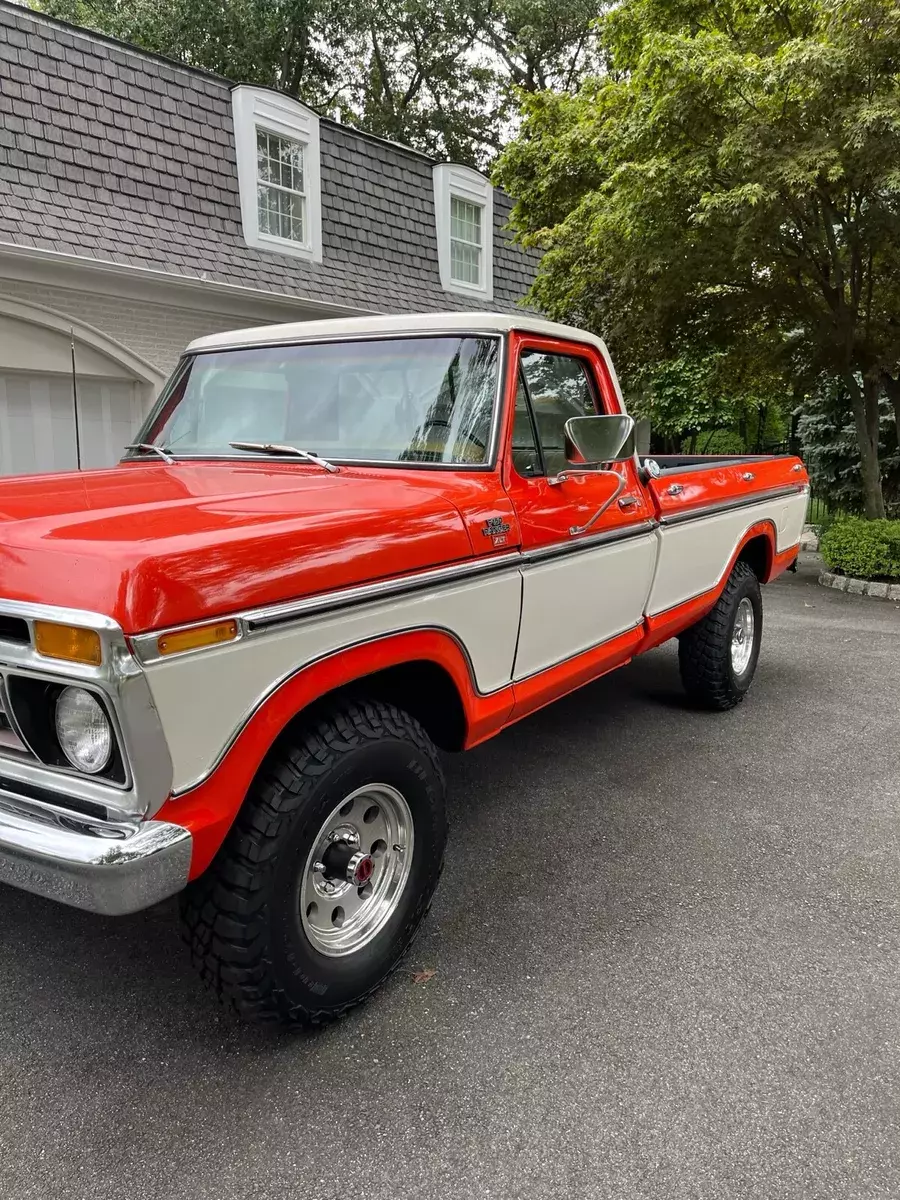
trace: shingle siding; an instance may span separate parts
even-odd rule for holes
[[[168,63],[141,52],[56,23],[0,0],[0,240],[270,291],[378,311],[423,311],[485,306],[442,290],[438,270],[431,159],[322,119],[320,129],[324,261],[320,265],[246,246],[242,232],[229,82]],[[533,277],[537,259],[512,245],[503,228],[508,219],[509,198],[495,192],[494,308],[510,310],[522,299]]]

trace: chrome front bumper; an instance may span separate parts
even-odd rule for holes
[[[13,796],[0,792],[0,881],[59,902],[106,915],[120,915],[144,909],[180,891],[187,883],[193,842],[190,833],[182,827],[157,821],[143,821],[130,826],[91,821],[51,809],[36,810]]]

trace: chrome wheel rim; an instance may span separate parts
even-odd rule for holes
[[[346,796],[323,823],[308,856],[300,882],[298,904],[302,928],[313,947],[324,955],[335,957],[351,954],[365,946],[376,936],[396,911],[409,876],[413,852],[413,821],[409,805],[401,793],[387,784],[372,782]]]
[[[732,634],[731,645],[731,660],[734,673],[739,676],[745,673],[748,668],[753,650],[755,623],[755,616],[753,607],[749,598],[745,597],[739,602]]]

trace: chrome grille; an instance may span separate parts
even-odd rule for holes
[[[18,756],[23,756],[29,758],[33,757],[14,729],[7,712],[4,689],[0,679],[0,755],[10,752]]]

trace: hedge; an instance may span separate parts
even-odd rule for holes
[[[864,520],[860,518],[843,518],[835,522],[822,536],[819,549],[826,563],[832,570],[841,572],[848,576],[869,579],[900,580],[900,520]]]

